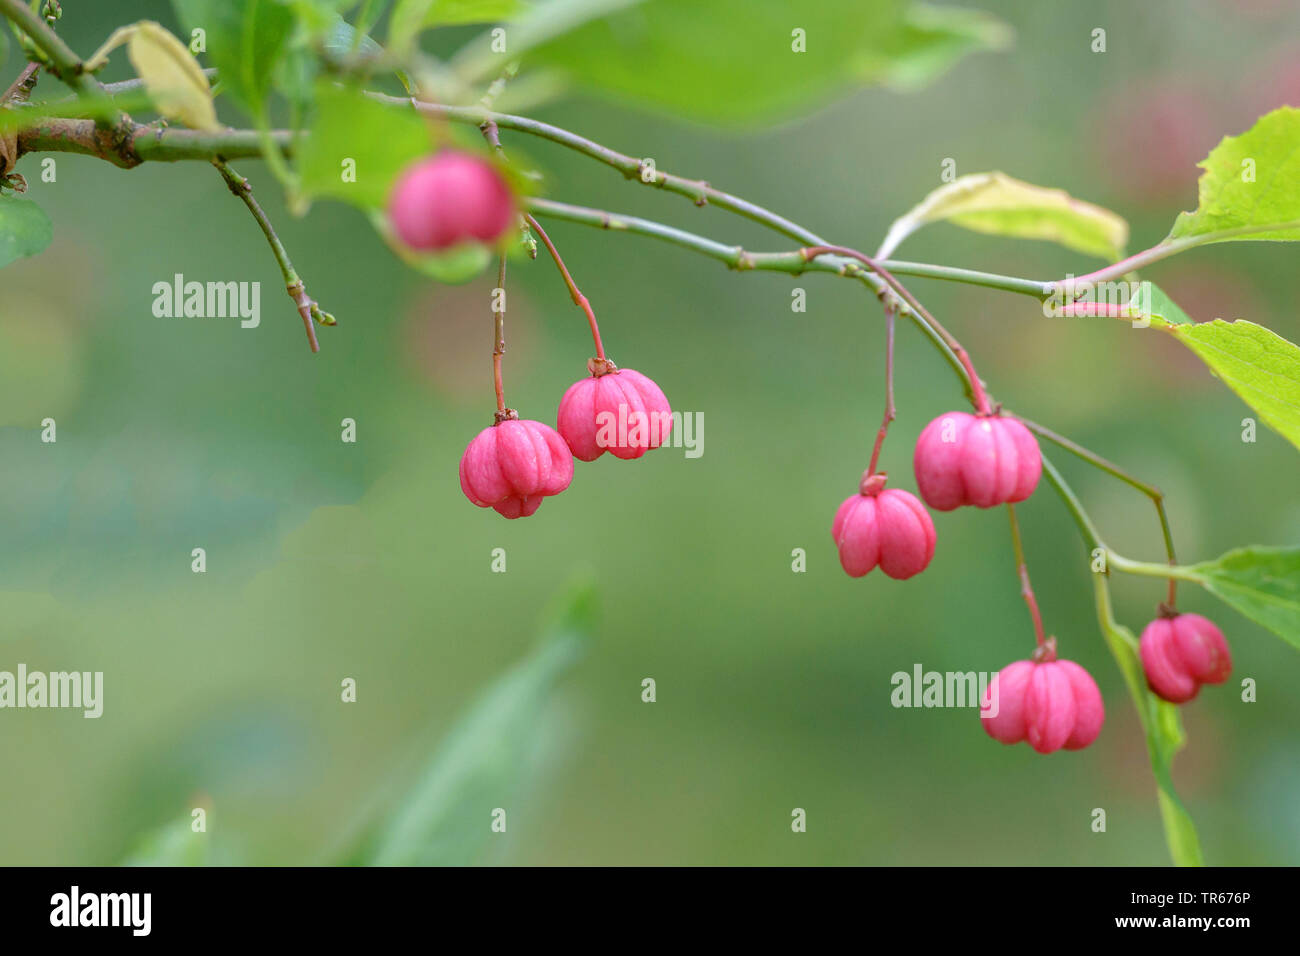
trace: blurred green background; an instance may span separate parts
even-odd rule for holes
[[[118,168],[58,153],[56,183],[41,182],[38,155],[19,164],[56,229],[50,249],[0,274],[0,669],[104,670],[105,716],[29,710],[0,713],[0,863],[115,863],[146,832],[205,802],[219,860],[315,864],[415,769],[479,689],[527,653],[542,605],[580,566],[594,567],[604,611],[596,643],[551,700],[541,777],[509,799],[510,825],[490,860],[532,864],[1141,864],[1168,861],[1139,724],[1096,625],[1082,542],[1047,484],[1020,509],[1030,564],[1048,628],[1097,679],[1109,708],[1103,736],[1085,752],[1047,756],[990,741],[973,711],[893,709],[889,675],[902,669],[994,671],[1032,648],[1002,511],[937,514],[938,550],[928,573],[906,582],[843,575],[828,531],[836,506],[855,488],[879,420],[883,378],[879,307],[859,286],[821,276],[738,275],[673,247],[556,222],[550,230],[597,312],[611,357],[655,377],[677,409],[704,413],[704,457],[663,449],[638,462],[579,463],[571,488],[523,522],[472,507],[458,490],[457,459],[491,415],[489,279],[439,287],[400,265],[356,210],[326,201],[294,220],[259,162],[242,163],[314,296],[340,319],[313,357],[257,226],[205,163]],[[921,94],[865,91],[781,128],[738,135],[576,98],[533,114],[759,202],[837,241],[872,250],[891,221],[934,187],[947,157],[961,174],[995,169],[1102,204],[1130,218],[1134,250],[1155,242],[1195,199],[1196,159],[1276,104],[1300,105],[1300,11],[1283,2],[986,3],[1018,32],[1013,51],[973,57]],[[1180,558],[1200,561],[1242,544],[1300,541],[1300,456],[1269,429],[1241,442],[1245,406],[1170,339],[1101,320],[1045,319],[1032,299],[913,279],[911,287],[966,345],[1000,401],[1098,450],[1166,490]],[[1300,665],[1293,648],[1188,586],[1179,604],[1219,621],[1234,649],[1234,680],[1183,709],[1189,741],[1174,774],[1212,864],[1300,863]],[[558,398],[591,354],[585,325],[548,261],[511,266],[506,397],[524,416],[553,421]],[[1245,317],[1297,340],[1294,247],[1232,242],[1190,253],[1148,271],[1196,319]],[[506,133],[547,170],[552,198],[658,218],[758,251],[785,245],[743,220],[635,185],[573,153]],[[911,326],[899,327],[897,421],[881,462],[908,489],[912,442],[929,418],[963,404],[951,372]],[[900,256],[1046,279],[1100,265],[1049,245],[995,240],[937,225],[906,243]],[[1129,488],[1055,453],[1112,545],[1130,557],[1161,558],[1155,510]],[[260,280],[262,324],[153,317],[151,286],[177,273],[199,280]],[[167,3],[69,3],[60,33],[85,56],[120,22],[149,17],[175,26]],[[1119,616],[1139,631],[1163,594],[1159,581],[1116,580]],[[1237,678],[1258,680],[1258,703],[1240,703]],[[1092,28],[1108,29],[1108,53],[1089,52]],[[358,703],[339,703],[342,678],[358,680]],[[39,422],[57,418],[58,444],[40,442]],[[790,312],[791,287],[807,288],[807,313]],[[791,573],[791,549],[807,549],[808,573]],[[207,549],[208,573],[190,572],[193,547]],[[508,573],[490,573],[492,549],[506,548]],[[339,441],[342,418],[357,420],[357,444]],[[790,832],[792,808],[808,811],[807,833]],[[1092,808],[1107,810],[1108,832],[1090,832]],[[641,703],[644,677],[657,681],[658,702]],[[120,52],[105,77],[131,75]],[[492,801],[464,825],[487,826]]]

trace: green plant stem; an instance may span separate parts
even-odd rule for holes
[[[314,327],[314,320],[319,312],[317,303],[308,296],[303,282],[296,272],[288,255],[273,226],[260,205],[252,195],[251,187],[246,179],[238,175],[222,158],[211,160],[222,176],[231,192],[243,201],[266,237],[282,273],[288,294],[293,301],[303,321],[312,353],[319,352],[319,346]]]
[[[133,168],[146,161],[168,162],[194,160],[208,161],[218,155],[227,159],[262,158],[264,135],[256,130],[203,131],[172,127],[165,128],[128,121],[106,130],[90,119],[44,117],[35,119],[17,133],[18,152],[20,156],[32,152],[64,152],[93,156],[123,168]],[[293,154],[294,136],[286,131],[271,131],[269,135],[272,143],[287,157]]]
[[[53,29],[46,21],[21,0],[0,0],[0,15],[19,28],[46,57],[46,69],[90,104],[101,107],[106,115],[97,120],[103,129],[129,123],[128,117],[113,105],[110,97],[95,77],[86,72],[84,62]]]
[[[1085,283],[1098,283],[1118,279],[1141,268],[1199,246],[1222,240],[1280,230],[1300,228],[1300,220],[1274,224],[1244,226],[1174,239],[1168,239],[1111,265],[1082,276],[1071,279],[1062,279],[1050,284],[1053,289],[1063,289],[1072,284],[1076,286]]]
[[[110,138],[89,119],[45,118],[18,133],[19,152],[60,151],[93,155],[127,168],[149,161],[261,157],[268,135],[272,145],[288,157],[293,153],[296,138],[286,131],[233,130],[210,132],[132,124],[124,133]],[[649,168],[645,161],[621,153],[550,124],[475,107],[451,107],[370,92],[373,99],[461,122],[528,133],[567,147],[617,169],[628,178],[691,198],[698,205],[715,205],[811,246],[833,248],[810,230],[756,204],[711,187],[708,183],[657,171],[643,179],[641,173]],[[803,251],[754,253],[650,220],[541,199],[531,199],[527,205],[533,212],[608,230],[632,232],[660,239],[705,255],[738,270],[771,271],[797,275],[810,271],[822,271],[859,279],[879,293],[887,283],[881,277],[857,267],[853,256],[822,254],[809,261]],[[1044,297],[1052,292],[1054,284],[928,264],[887,260],[874,264],[888,273],[947,280]],[[950,344],[951,337],[927,321],[915,298],[901,309],[923,329],[963,382],[968,397],[976,401],[971,372]],[[52,60],[79,75],[80,60],[42,23],[34,39],[45,33]],[[0,0],[0,13],[7,15],[15,9],[27,11],[17,0]],[[139,80],[112,85],[113,94],[139,88]],[[268,239],[279,260],[284,248],[270,232]],[[1087,453],[1083,456],[1095,464],[1105,460]]]
[[[822,255],[828,254],[857,260],[879,275],[899,297],[910,306],[913,314],[940,337],[960,362],[968,387],[968,394],[973,405],[980,414],[986,414],[990,411],[989,401],[969,355],[961,345],[933,315],[929,313],[893,275],[879,263],[859,251],[847,247],[831,245],[817,245],[800,250],[800,255],[810,262]]]
[[[1155,780],[1166,842],[1174,862],[1179,865],[1201,865],[1203,861],[1194,825],[1174,790],[1169,767],[1177,747],[1170,748],[1163,736],[1161,709],[1165,709],[1169,719],[1177,728],[1177,713],[1157,699],[1146,686],[1138,653],[1139,643],[1129,630],[1118,623],[1114,617],[1108,571],[1091,573],[1094,582],[1096,615],[1106,644],[1121,673],[1144,730],[1150,762]],[[1043,461],[1044,472],[1078,525],[1082,536],[1090,551],[1107,550],[1107,569],[1137,562],[1115,561],[1116,556],[1109,552],[1076,495],[1045,455]],[[1167,566],[1152,566],[1162,578],[1172,572]],[[1177,741],[1181,741],[1181,728],[1177,732]]]
[[[1011,415],[1032,431],[1065,449],[1097,468],[1128,484],[1148,497],[1154,504],[1162,531],[1169,567],[1178,566],[1171,529],[1166,512],[1163,493],[1155,486],[1142,481],[1131,475],[1118,466],[1092,451],[1042,425],[1020,416]],[[1176,578],[1170,575],[1168,581],[1167,603],[1172,609],[1176,602]]]
[[[525,117],[499,113],[479,107],[447,106],[367,91],[369,98],[394,105],[413,106],[419,111],[455,122],[483,126],[490,123],[496,127],[535,136],[566,147],[598,161],[622,173],[627,179],[686,197],[697,206],[713,206],[735,213],[807,245],[826,245],[825,240],[805,227],[757,204],[713,187],[707,182],[671,174],[655,168],[651,175],[646,160],[630,156],[559,127]],[[1052,283],[939,265],[899,261],[881,261],[894,274],[946,280],[1014,292],[1044,299],[1053,292]]]
[[[796,275],[811,271],[825,272],[856,279],[865,283],[878,294],[885,288],[885,281],[847,257],[821,256],[809,262],[800,251],[781,253],[751,253],[736,245],[729,245],[647,219],[542,199],[532,198],[526,205],[534,213],[607,230],[632,233],[659,239],[715,259],[738,271],[773,271]],[[928,336],[966,386],[968,398],[972,395],[963,364],[941,335],[904,303],[900,302],[900,312],[912,319]]]
[[[1172,566],[1161,564],[1135,561],[1108,550],[1107,555],[1107,566],[1125,573],[1141,576],[1160,578],[1174,578],[1199,584],[1203,582],[1203,577],[1191,567],[1176,565]]]
[[[93,95],[99,91],[98,82],[84,72],[83,61],[43,19],[21,0],[0,0],[0,15],[7,19],[20,29],[47,58],[47,69],[73,90],[88,96]]]
[[[1091,550],[1101,549],[1108,550],[1082,504],[1045,453],[1042,457],[1043,472],[1055,489],[1078,526],[1081,534]]]

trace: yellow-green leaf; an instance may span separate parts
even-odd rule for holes
[[[1282,107],[1261,117],[1250,130],[1236,137],[1225,137],[1199,165],[1204,171],[1198,183],[1198,208],[1193,212],[1181,212],[1166,240],[1195,240],[1195,244],[1233,240],[1300,240],[1300,108]]]
[[[1272,427],[1295,445],[1300,448],[1300,348],[1268,329],[1244,320],[1227,321],[1217,319],[1211,322],[1168,326],[1166,330],[1198,355],[1217,377],[1221,379]]]
[[[1215,560],[1193,565],[1187,569],[1203,587],[1249,618],[1266,627],[1300,650],[1300,547],[1276,548],[1253,546],[1230,551]]]
[[[1122,217],[1101,207],[1072,197],[1062,190],[1032,185],[995,171],[964,176],[933,191],[919,204],[892,225],[878,255],[887,257],[908,236],[927,223],[946,221],[980,233],[1052,241],[1076,251],[1111,260],[1122,259],[1129,234],[1128,224]]]
[[[134,25],[128,44],[128,57],[161,113],[169,119],[179,121],[194,129],[213,130],[221,128],[216,118],[210,86],[201,68],[186,46],[157,22],[142,21]]]

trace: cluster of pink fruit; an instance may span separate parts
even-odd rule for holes
[[[589,312],[598,354],[587,364],[591,375],[571,385],[558,404],[557,430],[504,408],[499,381],[496,421],[472,439],[460,462],[460,486],[471,502],[513,519],[534,514],[544,498],[565,491],[573,478],[573,457],[590,462],[605,452],[630,460],[661,444],[672,424],[667,397],[652,380],[631,369],[619,369],[604,356],[593,316],[551,247],[574,296]],[[935,418],[919,435],[913,460],[917,486],[926,505],[943,512],[967,505],[986,508],[1023,501],[1037,488],[1043,464],[1037,441],[1022,422],[995,412],[952,413]],[[514,197],[498,171],[485,159],[448,149],[414,165],[396,183],[388,210],[396,235],[409,246],[420,251],[441,251],[464,242],[497,243],[519,214]],[[1104,705],[1095,681],[1078,663],[1057,659],[1055,638],[1042,639],[1031,658],[1008,665],[991,682],[982,707],[986,732],[1003,743],[1026,741],[1038,752],[1085,748],[1096,738],[1104,721]],[[885,488],[886,475],[874,472],[874,461],[854,493],[837,510],[831,529],[844,571],[858,578],[878,567],[891,578],[908,579],[926,569],[934,554],[936,531],[926,507],[910,492]],[[1232,667],[1224,635],[1208,619],[1162,606],[1160,616],[1143,630],[1139,653],[1150,688],[1167,702],[1182,703],[1195,697],[1202,683],[1223,683]]]
[[[652,380],[633,369],[620,369],[605,357],[598,341],[599,355],[588,362],[589,377],[574,383],[560,399],[556,429],[536,420],[523,420],[500,399],[495,421],[470,442],[459,465],[461,488],[471,502],[512,519],[534,515],[544,498],[564,492],[573,478],[573,457],[591,462],[607,451],[621,459],[635,459],[663,442],[671,428],[671,410],[664,394]],[[482,157],[447,149],[411,166],[397,181],[390,197],[389,215],[395,234],[413,250],[439,252],[466,242],[496,243],[519,216],[514,197],[497,169]]]
[[[665,395],[651,379],[631,369],[617,369],[611,362],[588,362],[601,370],[571,385],[561,399],[557,415],[558,431],[536,420],[518,420],[516,413],[508,409],[471,441],[460,462],[460,486],[471,502],[481,507],[490,507],[509,519],[534,514],[544,498],[565,491],[573,476],[573,458],[591,462],[607,451],[622,460],[634,459],[659,446],[671,428],[671,410]],[[627,425],[621,429],[616,426],[621,421]]]
[[[1041,476],[1042,462],[1036,439],[1021,421],[993,414],[950,413],[935,418],[918,436],[913,463],[918,489],[926,505],[943,512],[965,505],[986,508],[1023,501],[1033,493]],[[1093,678],[1076,662],[1057,659],[1055,638],[1049,638],[1027,659],[1008,664],[991,682],[981,706],[985,731],[1004,744],[1026,741],[1039,753],[1085,748],[1096,738],[1104,721],[1104,702]],[[933,558],[936,536],[932,520],[923,503],[907,491],[885,488],[885,475],[867,470],[856,494],[842,502],[831,527],[844,570],[853,577],[862,577],[878,566],[888,576],[901,580],[922,572]],[[1231,663],[1226,641],[1216,626],[1197,614],[1181,614],[1162,606],[1161,613],[1141,634],[1140,655],[1150,689],[1165,700],[1178,704],[1193,699],[1202,683],[1221,683],[1229,677]]]

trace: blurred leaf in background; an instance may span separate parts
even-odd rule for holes
[[[1011,32],[991,17],[969,10],[910,4],[904,0],[826,0],[793,8],[784,0],[649,0],[546,41],[530,52],[529,61],[555,66],[596,95],[622,99],[704,122],[744,125],[768,123],[804,114],[854,87],[890,83],[917,89],[940,76],[970,51],[1005,48]]]
[[[581,655],[592,636],[596,612],[596,595],[592,583],[585,578],[576,581],[554,602],[550,622],[532,654],[488,687],[445,737],[419,782],[379,828],[372,845],[360,852],[358,862],[373,865],[464,865],[477,861],[493,834],[494,814],[503,810],[502,833],[515,807],[511,799],[521,794],[531,779],[545,738],[556,731],[547,714],[555,683]]]

